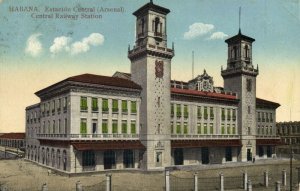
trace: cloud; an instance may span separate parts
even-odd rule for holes
[[[43,34],[37,33],[36,34],[32,34],[27,40],[26,49],[25,47],[25,52],[33,57],[35,57],[39,56],[43,48],[42,49],[42,45],[38,38]]]
[[[59,52],[63,51],[63,50],[68,52],[70,48],[68,44],[70,43],[72,39],[70,37],[62,36],[60,37],[58,37],[54,39],[53,44],[50,48],[50,52],[53,54],[59,53]]]
[[[209,38],[210,40],[214,40],[223,39],[227,37],[228,37],[228,35],[222,32],[214,32]]]
[[[184,33],[184,39],[189,40],[193,39],[199,36],[202,36],[210,32],[214,29],[214,25],[210,24],[200,23],[195,23],[189,26],[189,31]]]
[[[89,51],[91,45],[92,46],[98,46],[103,44],[104,42],[104,36],[102,34],[98,33],[93,33],[89,35],[90,36],[84,38],[80,41],[74,42],[71,47],[71,51],[70,49],[72,55],[81,53]]]
[[[50,51],[52,54],[56,54],[62,52],[66,52],[72,55],[81,54],[79,53],[84,53],[90,50],[91,46],[99,46],[103,44],[104,42],[104,37],[102,34],[98,33],[93,33],[88,36],[89,37],[85,37],[80,41],[76,41],[72,43],[72,40],[74,40],[70,37],[63,36],[55,38],[51,47],[50,46]]]

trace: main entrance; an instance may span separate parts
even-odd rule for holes
[[[174,150],[174,161],[175,165],[183,165],[184,156],[183,155],[183,150],[182,148],[178,148]]]
[[[252,161],[252,153],[250,148],[248,148],[247,151],[247,161]]]
[[[124,168],[134,168],[134,155],[132,150],[124,150],[123,155],[123,160]]]
[[[232,161],[232,148],[230,147],[226,147],[225,150],[225,158],[227,162],[230,161]]]
[[[201,154],[202,164],[209,164],[209,149],[207,147],[203,147],[202,149],[201,147]]]
[[[95,170],[95,155],[94,151],[90,150],[86,150],[88,151],[83,151],[82,154],[82,165],[83,171],[91,171]]]
[[[108,150],[104,152],[104,169],[115,169],[116,167],[116,156],[115,152],[111,150]]]

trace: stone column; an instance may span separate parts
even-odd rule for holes
[[[280,187],[280,181],[278,181],[277,180],[276,185],[275,191],[280,191],[281,190]]]
[[[286,179],[287,175],[286,174],[286,170],[284,170],[286,169],[282,170],[282,185],[285,186],[287,185]]]
[[[170,173],[167,169],[165,172],[165,191],[170,191]]]
[[[111,174],[106,174],[106,191],[111,191]]]
[[[268,187],[268,171],[264,171],[264,186],[267,187]]]
[[[246,171],[244,172],[243,173],[243,189],[246,190],[247,190],[247,186],[248,176]]]
[[[48,191],[48,187],[46,183],[45,182],[42,186],[42,191]]]
[[[77,181],[76,184],[76,191],[83,191],[81,182],[79,181]]]
[[[197,171],[194,175],[194,191],[198,191],[198,176]]]
[[[224,191],[224,177],[223,173],[220,173],[220,191]]]
[[[247,191],[252,191],[252,185],[251,180],[248,180],[247,185]]]

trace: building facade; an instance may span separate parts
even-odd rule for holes
[[[294,156],[296,159],[300,159],[300,122],[298,121],[291,122],[293,121],[289,122],[280,122],[276,123],[277,133],[281,138],[281,142],[285,144],[286,145],[281,145],[277,147],[277,152],[280,157],[282,157],[289,158],[290,156],[291,151],[293,152]]]
[[[99,171],[109,169],[125,169],[130,168],[150,170],[175,165],[187,165],[221,163],[241,161],[251,161],[255,158],[267,158],[275,155],[275,147],[280,141],[276,134],[276,110],[278,103],[256,98],[256,77],[258,73],[258,67],[254,68],[252,61],[252,47],[253,39],[240,33],[226,40],[228,47],[228,57],[226,69],[222,69],[221,74],[224,79],[224,87],[214,87],[213,78],[206,72],[187,82],[181,82],[171,79],[171,60],[174,56],[174,46],[167,48],[167,16],[169,9],[156,5],[151,1],[133,13],[136,18],[136,41],[133,48],[128,47],[128,57],[131,62],[131,73],[116,72],[112,77],[86,74],[71,77],[36,92],[41,101],[37,104],[26,108],[27,121],[26,126],[26,155],[28,159],[57,170],[73,173],[88,171]]]

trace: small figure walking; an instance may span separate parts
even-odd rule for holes
[[[255,157],[253,157],[253,163],[255,163]]]

